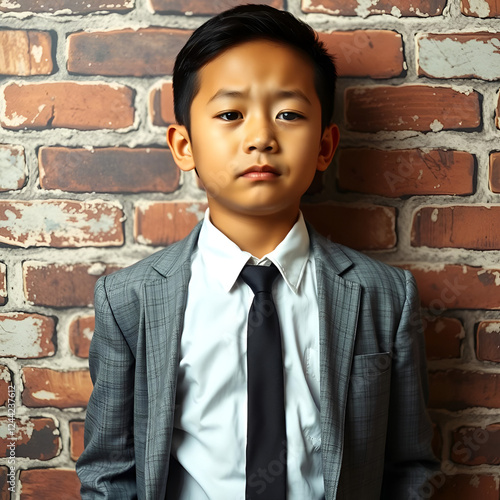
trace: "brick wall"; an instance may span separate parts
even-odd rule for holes
[[[96,278],[131,263],[184,236],[204,212],[204,196],[193,175],[179,174],[165,145],[166,124],[173,120],[170,77],[175,56],[191,31],[211,15],[239,1],[163,0],[126,0],[107,3],[100,0],[18,0],[0,2],[0,406],[0,457],[9,457],[13,436],[16,443],[16,491],[10,495],[5,458],[0,463],[0,499],[79,499],[74,463],[83,448],[83,422],[91,385],[87,368],[88,347],[93,328],[92,299]],[[287,0],[261,2],[289,10],[313,25],[336,56],[340,73],[336,117],[342,132],[341,148],[331,169],[315,180],[303,209],[321,232],[385,261],[411,269],[418,282],[424,307],[431,387],[430,406],[435,426],[435,450],[443,460],[442,472],[420,497],[437,499],[498,500],[500,472],[500,364],[500,181],[500,3],[496,0]],[[15,409],[15,433],[8,424]]]

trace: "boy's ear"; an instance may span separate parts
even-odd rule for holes
[[[317,170],[321,171],[325,171],[328,167],[332,160],[340,140],[339,131],[337,125],[333,124],[325,128],[320,144],[320,148],[317,165]]]
[[[175,162],[180,169],[184,171],[188,171],[195,168],[195,164],[192,152],[192,148],[190,138],[187,130],[185,126],[177,124],[171,124],[167,130],[167,141]]]

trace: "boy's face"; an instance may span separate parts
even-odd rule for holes
[[[256,40],[239,45],[225,51],[201,69],[198,76],[200,88],[191,105],[191,135],[187,134],[186,128],[175,124],[168,131],[168,141],[175,159],[181,170],[196,169],[206,190],[211,214],[214,219],[221,212],[253,216],[264,215],[297,216],[301,197],[311,184],[316,170],[325,170],[330,162],[338,142],[338,130],[334,125],[321,132],[321,105],[315,89],[313,65],[303,55],[288,46],[265,40]]]

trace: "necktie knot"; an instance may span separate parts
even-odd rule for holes
[[[240,274],[240,275],[245,283],[250,287],[255,295],[260,292],[271,293],[273,283],[280,273],[274,263],[269,266],[250,265],[246,264]]]

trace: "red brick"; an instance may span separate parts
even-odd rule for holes
[[[24,290],[26,300],[36,306],[61,307],[82,307],[91,306],[93,302],[94,285],[100,276],[109,274],[120,267],[100,263],[88,264],[55,264],[33,261],[23,262]]]
[[[61,439],[59,436],[59,431],[53,419],[41,417],[33,417],[26,420],[15,419],[14,424],[10,421],[8,417],[0,417],[0,423],[1,435],[6,437],[0,438],[0,456],[5,457],[9,452],[8,445],[15,439],[15,454],[16,458],[28,458],[46,461],[51,459],[59,455],[61,450]],[[15,428],[8,427],[14,425]]]
[[[59,248],[93,246],[121,246],[124,240],[122,223],[123,219],[123,211],[113,203],[96,201],[48,200],[23,201],[13,200],[0,201],[0,242],[4,244],[26,248],[31,247],[55,247]]]
[[[476,129],[481,125],[481,113],[478,93],[474,91],[467,92],[461,92],[448,87],[437,87],[422,85],[404,85],[398,86],[354,87],[346,89],[345,98],[345,115],[346,127],[351,130],[366,132],[413,130],[426,132],[455,129],[459,130]]]
[[[395,230],[396,210],[392,207],[372,205],[345,205],[326,203],[319,204],[303,204],[301,208],[306,219],[322,234],[329,239],[356,249],[371,250],[383,250],[393,248],[396,244],[397,239]]]
[[[127,148],[123,147],[87,149],[82,148],[42,147],[39,151],[40,184],[43,189],[60,189],[64,191],[79,192],[128,192],[132,193],[143,192],[162,192],[167,193],[175,191],[179,186],[180,172],[173,160],[170,151],[165,148]]]
[[[100,0],[16,0],[11,2],[4,2],[0,4],[0,12],[22,12],[45,13],[51,13],[59,15],[64,15],[81,14],[100,11],[123,12],[131,10],[134,6],[135,0],[128,0],[108,2],[107,3]]]
[[[500,269],[491,269],[462,265],[449,265],[437,266],[433,264],[417,264],[403,266],[411,271],[417,282],[423,307],[430,309],[434,313],[439,313],[447,309],[500,309],[500,295],[499,291],[500,283],[498,277],[500,273]]]
[[[30,358],[40,358],[54,355],[55,351],[54,339],[55,333],[55,323],[54,318],[37,314],[15,313],[0,314],[0,331],[4,332],[0,339],[0,357],[14,357],[23,359]]]
[[[455,369],[444,371],[429,372],[429,408],[436,409],[446,409],[452,411],[457,411],[475,407],[496,408],[500,408],[500,393],[497,388],[500,383],[500,374],[496,373],[486,373],[474,371],[464,371]]]
[[[353,149],[340,149],[339,156],[338,183],[341,190],[358,192],[395,198],[400,197],[418,195],[465,195],[472,194],[474,189],[474,179],[475,161],[474,156],[467,152],[436,149],[425,152],[419,149],[399,150]]]
[[[440,15],[446,5],[446,0],[421,0],[417,1],[409,0],[374,0],[368,4],[360,0],[302,0],[302,10],[305,12],[320,12],[333,15],[348,16],[359,16],[364,17],[376,14],[391,14],[395,16],[401,16],[408,17],[419,16],[424,17]]]
[[[77,356],[83,358],[88,358],[90,344],[95,328],[95,317],[92,315],[83,316],[79,315],[72,320],[69,327],[69,343],[72,353]]]
[[[491,476],[472,474],[462,474],[445,477],[441,473],[434,481],[435,486],[431,489],[432,493],[431,500],[499,500],[499,493],[496,478]]]
[[[16,130],[24,129],[67,128],[82,130],[109,129],[119,129],[132,126],[134,122],[134,109],[133,105],[134,93],[130,88],[118,84],[62,82],[23,84],[12,83],[3,88],[2,105],[2,111],[0,117],[1,125],[5,128]]]
[[[84,449],[84,421],[73,421],[69,423],[70,429],[70,437],[71,447],[70,451],[72,460],[76,461],[82,453]]]
[[[496,110],[495,115],[495,124],[498,129],[500,129],[500,91],[498,94],[498,101]]]
[[[203,212],[206,208],[206,203],[180,202],[143,202],[137,204],[135,208],[134,231],[135,240],[141,243],[151,245],[168,245],[185,237],[203,216]]]
[[[500,224],[500,206],[455,205],[443,207],[428,206],[418,209],[414,215],[411,237],[411,246],[425,246],[435,248],[463,248],[479,250],[500,250],[500,235],[496,229]]]
[[[5,304],[7,301],[7,286],[6,271],[6,265],[0,262],[0,306]]]
[[[461,339],[463,339],[465,335],[464,329],[462,323],[458,319],[438,316],[433,318],[427,316],[424,321],[425,329],[426,353],[429,360],[459,358],[460,356]]]
[[[20,189],[24,186],[26,178],[26,164],[24,150],[21,146],[8,146],[0,145],[0,192]]]
[[[68,38],[68,59],[67,68],[70,73],[93,75],[132,76],[152,76],[172,74],[175,57],[190,36],[191,32],[184,30],[161,28],[147,28],[138,30],[126,29],[117,31],[95,32],[91,33],[83,32],[71,34]],[[127,47],[125,53],[123,47]]]
[[[451,459],[456,463],[468,465],[484,465],[482,464],[496,465],[500,465],[500,424],[493,424],[485,428],[471,427],[461,427],[453,432],[451,452]]]
[[[20,500],[31,500],[35,499],[42,500],[56,499],[73,500],[80,500],[80,482],[74,470],[58,469],[29,469],[20,471],[21,493]],[[40,496],[42,491],[44,496]]]
[[[151,120],[154,125],[161,126],[166,126],[175,122],[173,99],[173,91],[171,82],[161,84],[161,86],[152,90],[150,94],[150,100],[149,104]]]
[[[32,76],[30,75],[46,75],[52,73],[53,68],[52,55],[52,43],[50,34],[48,32],[15,30],[0,30],[0,74],[5,75]]]
[[[477,327],[476,338],[476,350],[477,358],[482,361],[500,362],[500,321],[496,320],[490,320],[486,321],[481,321]]]
[[[461,0],[461,12],[465,15],[475,17],[485,18],[490,17],[500,17],[500,0],[483,0],[479,1]]]
[[[241,0],[213,0],[209,2],[201,0],[150,0],[152,7],[156,12],[169,13],[192,13],[196,15],[210,15],[219,13],[229,8],[239,5],[249,3],[249,2]],[[257,1],[252,0],[252,4],[269,5],[282,10],[284,6],[283,0],[272,0],[268,1],[256,0]]]
[[[398,76],[404,71],[403,64],[404,60],[401,34],[387,30],[356,30],[350,31],[328,33],[319,33],[320,40],[324,42],[328,50],[334,57],[336,64],[338,76],[367,77],[384,79]]]
[[[10,384],[12,384],[12,378],[11,373],[8,367],[4,365],[0,365],[0,406],[4,406],[8,404],[9,398],[9,387],[14,387]]]
[[[10,500],[11,498],[10,493],[8,488],[9,488],[8,480],[9,468],[5,466],[0,466],[0,500]]]
[[[489,184],[492,191],[496,193],[500,193],[500,152],[494,152],[490,154],[489,171]]]
[[[417,35],[418,65],[418,75],[434,78],[475,78],[487,80],[500,80],[500,55],[498,49],[500,42],[499,34],[479,32],[474,33],[426,34]]]
[[[45,368],[29,367],[22,367],[23,374],[24,390],[22,394],[22,400],[24,405],[30,407],[55,407],[59,409],[77,407],[86,407],[89,398],[92,391],[92,384],[88,370],[66,371],[64,372]]]

